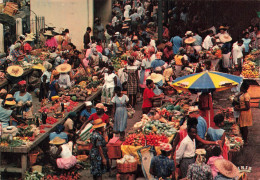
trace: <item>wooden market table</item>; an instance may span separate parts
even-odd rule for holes
[[[27,164],[28,156],[29,152],[39,144],[46,138],[49,137],[49,134],[54,131],[57,125],[64,122],[68,114],[68,112],[66,112],[64,118],[59,118],[57,123],[53,124],[51,128],[45,129],[46,132],[38,135],[31,145],[27,146],[13,147],[1,147],[0,145],[0,180],[1,178],[1,172],[6,172],[21,173],[23,178],[24,176],[28,166]],[[21,166],[20,168],[16,167],[4,166],[1,165],[1,154],[4,153],[15,153],[21,155]],[[93,100],[101,94],[101,89],[99,89],[95,92],[93,92],[91,96],[90,96],[85,100],[90,101],[92,101]],[[79,102],[79,103],[77,107],[73,109],[74,112],[78,112],[85,106],[84,102]],[[53,113],[51,113],[47,115],[52,117]]]

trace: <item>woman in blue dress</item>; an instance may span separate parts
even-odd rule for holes
[[[125,132],[125,130],[127,126],[127,119],[128,115],[127,114],[127,110],[126,106],[129,100],[129,98],[125,95],[121,93],[121,88],[117,86],[115,89],[115,95],[112,99],[114,106],[112,114],[114,114],[114,125],[113,129],[116,133],[120,133],[120,140],[124,140]]]
[[[97,180],[102,179],[102,174],[103,174],[109,171],[110,168],[108,155],[107,152],[106,142],[104,137],[105,135],[105,128],[106,123],[103,123],[102,119],[97,119],[93,121],[93,125],[92,129],[94,129],[90,137],[90,141],[93,146],[92,147],[89,154],[90,158],[91,166],[90,170],[94,180]]]
[[[51,100],[51,97],[54,96],[58,95],[59,87],[58,81],[59,77],[59,72],[56,70],[55,69],[52,73],[53,79],[52,79],[50,84],[49,87],[50,91],[50,95],[49,99]]]
[[[25,80],[23,80],[18,83],[19,89],[19,91],[15,92],[14,96],[15,100],[19,105],[19,102],[22,106],[22,108],[20,112],[18,112],[18,115],[26,116],[27,117],[31,117],[32,115],[32,95],[26,91],[26,87],[27,85]]]

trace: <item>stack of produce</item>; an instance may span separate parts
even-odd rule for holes
[[[168,137],[164,135],[151,134],[147,134],[139,133],[138,134],[134,133],[129,135],[128,135],[126,139],[123,144],[123,145],[140,146],[144,146],[148,145],[155,146],[159,146],[160,142],[168,143]]]
[[[254,61],[255,61],[256,57],[256,56],[250,54],[246,56],[242,67],[242,71],[241,75],[245,78],[259,78],[259,70]]]
[[[176,131],[176,129],[172,126],[166,123],[162,123],[158,120],[154,121],[150,121],[144,126],[143,131],[146,135],[147,134],[153,133],[162,135],[163,134],[167,136],[167,137],[171,137],[171,136],[175,135]]]
[[[5,7],[3,13],[8,14],[10,16],[11,16],[15,15],[18,11],[18,5],[16,3],[12,2],[7,2]]]

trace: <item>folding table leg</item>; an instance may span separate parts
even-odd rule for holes
[[[21,162],[22,174],[22,178],[24,178],[25,173],[27,169],[27,154],[22,154],[21,157]]]

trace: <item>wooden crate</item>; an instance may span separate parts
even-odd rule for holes
[[[250,102],[250,106],[253,107],[259,107],[260,95],[260,86],[254,85],[250,85],[249,90],[248,88],[248,92],[251,98]]]

